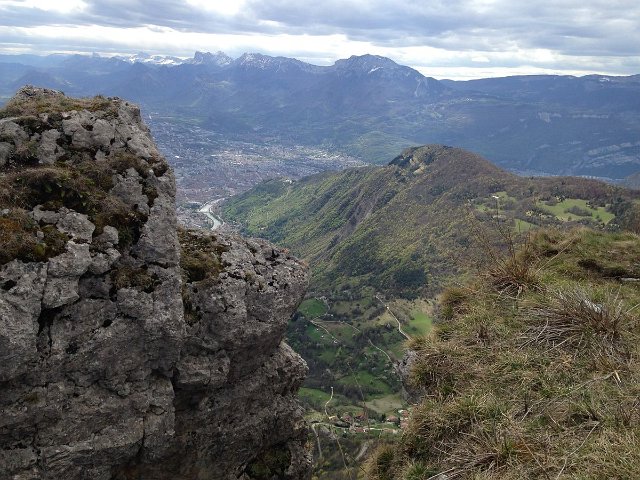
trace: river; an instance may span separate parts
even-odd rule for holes
[[[208,217],[213,223],[210,230],[215,230],[222,226],[224,223],[222,219],[213,213],[213,208],[219,203],[226,198],[220,198],[206,203],[199,209],[199,213],[201,213]]]

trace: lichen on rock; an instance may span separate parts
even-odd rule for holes
[[[72,99],[52,90],[24,87],[0,113],[0,410],[0,471],[5,479],[158,479],[251,478],[256,466],[275,449],[284,453],[278,466],[281,478],[296,479],[307,477],[311,460],[305,448],[306,430],[296,393],[306,373],[306,364],[282,341],[286,324],[304,293],[308,279],[306,268],[291,256],[262,241],[196,231],[178,233],[175,206],[175,183],[172,171],[158,151],[136,105],[116,98]]]

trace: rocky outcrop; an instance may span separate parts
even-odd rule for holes
[[[0,359],[0,477],[15,479],[167,479],[306,478],[311,464],[305,448],[306,430],[295,395],[306,373],[306,364],[282,341],[287,322],[307,286],[307,269],[286,253],[264,242],[195,231],[178,231],[174,205],[175,185],[172,171],[158,152],[136,106],[118,99],[73,100],[55,91],[25,87],[0,114]]]

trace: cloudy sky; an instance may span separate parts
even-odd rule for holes
[[[52,53],[57,52],[146,53],[191,56],[195,50],[212,51],[222,50],[235,58],[246,51],[294,57],[315,64],[331,64],[337,59],[365,53],[384,55],[436,78],[466,78],[541,73],[588,74],[640,74],[640,0],[260,0],[0,0],[0,53]]]

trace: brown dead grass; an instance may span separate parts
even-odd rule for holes
[[[499,479],[640,478],[638,457],[640,433],[640,319],[638,315],[640,292],[636,284],[606,274],[615,264],[632,273],[640,258],[640,238],[632,235],[581,230],[570,232],[543,231],[532,237],[526,258],[540,271],[535,289],[528,286],[511,296],[495,285],[493,275],[482,275],[468,288],[472,295],[461,295],[464,308],[456,312],[452,320],[436,322],[432,335],[410,343],[417,354],[410,381],[426,395],[412,412],[410,423],[399,442],[368,462],[369,479],[405,480],[407,472],[429,472],[428,479],[439,472],[456,479]],[[597,271],[580,266],[579,261],[589,258],[604,268]],[[618,253],[622,244],[627,253],[623,260]]]

